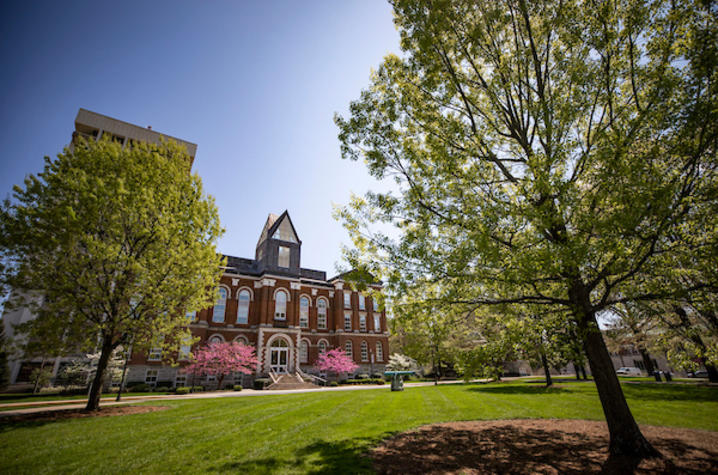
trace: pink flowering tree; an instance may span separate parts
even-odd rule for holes
[[[234,341],[232,342],[212,342],[197,351],[194,355],[193,362],[186,368],[189,373],[197,375],[206,375],[215,376],[218,380],[218,387],[222,388],[222,382],[225,376],[233,372],[248,374],[252,373],[258,362],[256,357],[254,348],[239,342]]]
[[[344,350],[340,348],[336,348],[327,352],[320,354],[315,364],[315,368],[320,371],[324,371],[330,373],[335,373],[338,378],[341,373],[349,373],[354,371],[358,367],[349,356],[347,356]]]

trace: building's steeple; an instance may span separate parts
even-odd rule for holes
[[[255,258],[261,271],[270,271],[300,275],[300,256],[301,244],[287,210],[279,216],[270,213],[257,243]]]

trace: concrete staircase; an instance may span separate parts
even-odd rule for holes
[[[300,375],[286,374],[282,374],[277,377],[277,381],[266,387],[267,390],[280,390],[303,389],[316,389],[320,387],[302,379]]]

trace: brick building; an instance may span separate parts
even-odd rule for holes
[[[320,353],[336,347],[343,348],[359,367],[356,372],[369,374],[382,371],[388,355],[388,335],[385,312],[377,307],[369,294],[353,291],[341,275],[328,279],[325,272],[301,267],[301,241],[286,210],[281,216],[270,214],[262,230],[256,247],[254,259],[227,256],[227,265],[221,278],[219,299],[213,307],[188,316],[191,333],[200,339],[193,348],[183,347],[182,355],[211,341],[240,341],[255,347],[259,362],[255,375],[295,373],[299,370],[305,373],[314,373],[313,366]],[[159,349],[148,354],[132,354],[127,382],[144,382],[160,384],[188,384],[182,357],[178,367],[162,365]],[[381,290],[381,284],[371,285],[372,290]]]

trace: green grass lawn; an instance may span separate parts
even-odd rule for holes
[[[139,415],[14,424],[0,424],[0,473],[44,473],[257,472],[261,473],[280,472],[350,473],[368,471],[370,466],[363,453],[391,434],[429,423],[458,420],[524,418],[576,418],[601,420],[603,415],[593,382],[563,384],[547,390],[539,384],[517,383],[448,385],[408,388],[402,392],[390,392],[388,388],[373,390],[320,392],[303,394],[193,400],[163,401],[152,404],[170,406],[169,410]],[[686,385],[623,384],[624,390],[638,423],[695,428],[718,431],[718,388]]]

